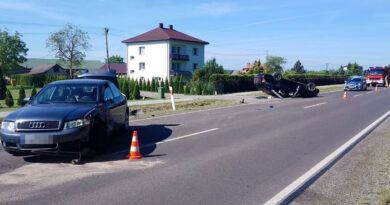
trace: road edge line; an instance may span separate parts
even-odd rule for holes
[[[322,160],[313,167],[290,184],[266,202],[264,203],[265,205],[282,204],[287,204],[289,203],[309,186],[313,183],[324,173],[355,146],[358,143],[371,133],[375,128],[381,124],[384,120],[388,118],[390,114],[390,110],[387,112],[365,128],[353,137]]]

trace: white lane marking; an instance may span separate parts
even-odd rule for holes
[[[390,111],[389,111],[383,115],[376,120],[349,140],[344,144],[329,155],[293,182],[286,187],[281,191],[265,203],[265,205],[278,204],[282,203],[292,195],[297,194],[296,192],[304,186],[310,180],[314,178],[321,172],[330,167],[327,166],[336,160],[341,156],[349,149],[360,140],[362,139],[375,128],[390,115]]]
[[[318,106],[322,105],[327,104],[327,102],[323,102],[321,103],[320,103],[308,106],[302,107],[305,109]]]
[[[162,141],[152,144],[148,144],[141,146],[140,145],[140,149],[164,143],[169,142],[186,138],[193,136],[210,132],[215,131],[220,129],[218,128],[213,128],[211,129],[202,131],[186,135],[173,138]],[[127,150],[123,150],[116,152],[108,154],[109,155],[114,155],[129,152],[129,149],[125,149]]]
[[[353,97],[356,97],[364,95],[362,93],[360,94],[353,95]]]

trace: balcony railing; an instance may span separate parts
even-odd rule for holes
[[[171,60],[185,61],[189,61],[189,56],[187,55],[175,54],[171,54]]]

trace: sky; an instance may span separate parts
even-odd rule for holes
[[[287,62],[283,67],[289,70],[298,59],[307,70],[339,69],[340,65],[345,65],[349,62],[357,62],[366,69],[371,66],[381,66],[390,64],[390,0],[275,0],[271,1],[259,0],[242,0],[238,1],[220,0],[183,0],[177,1],[169,0],[11,0],[0,0],[0,30],[6,29],[12,33],[17,31],[23,35],[22,39],[29,49],[27,58],[55,58],[54,54],[46,46],[46,41],[51,33],[58,31],[67,23],[73,24],[88,32],[90,39],[91,48],[86,52],[86,59],[105,61],[105,48],[104,27],[109,28],[108,39],[110,55],[120,55],[126,59],[126,45],[120,42],[158,27],[158,23],[163,23],[165,28],[172,24],[174,29],[195,37],[209,42],[205,49],[205,61],[214,57],[226,69],[238,70],[245,67],[246,63],[259,59],[264,63],[267,55],[284,57]]]

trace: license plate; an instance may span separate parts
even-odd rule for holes
[[[52,138],[49,136],[41,135],[37,135],[27,134],[29,135],[25,135],[24,140],[25,138],[25,143],[23,144],[52,144],[53,142],[52,143]]]

